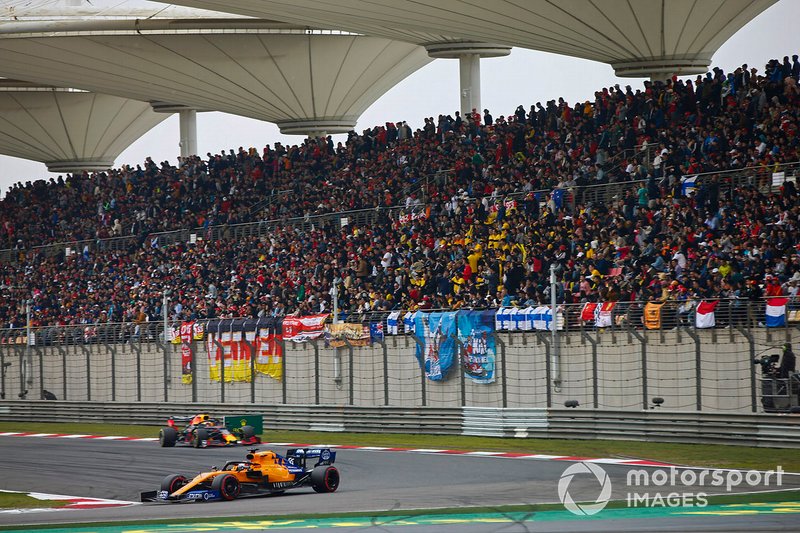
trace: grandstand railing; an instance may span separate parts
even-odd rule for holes
[[[18,263],[21,254],[41,254],[46,257],[54,257],[68,250],[72,253],[115,251],[123,251],[142,246],[163,246],[189,242],[194,238],[203,240],[237,239],[269,235],[277,227],[292,227],[306,230],[326,224],[338,224],[375,225],[386,215],[395,220],[398,214],[406,210],[404,205],[392,206],[330,213],[285,219],[279,219],[228,225],[220,225],[153,233],[137,236],[133,235],[110,238],[57,243],[32,247],[26,250],[8,249],[0,250],[0,262]],[[771,166],[758,166],[719,172],[711,172],[686,176],[702,180],[707,177],[718,176],[721,192],[744,186],[754,187],[765,193],[779,186],[773,184],[773,175],[782,172],[784,179],[796,179],[800,174],[800,161]],[[647,180],[637,180],[566,188],[565,206],[569,209],[574,209],[575,205],[593,203],[607,204],[619,197],[621,187],[637,187]],[[433,180],[449,180],[450,171],[446,170],[429,176]],[[533,191],[540,200],[545,200],[552,189]],[[528,192],[518,192],[507,195],[512,198],[521,198]],[[421,184],[422,189],[428,188]]]

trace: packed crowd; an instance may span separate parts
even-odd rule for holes
[[[775,294],[797,295],[800,272],[797,192],[792,181],[773,192],[722,183],[714,173],[744,167],[774,168],[781,163],[799,161],[800,65],[795,57],[770,61],[762,75],[744,65],[728,75],[719,69],[691,81],[645,82],[643,89],[612,87],[595,92],[594,100],[570,105],[561,98],[495,118],[488,112],[430,118],[414,132],[403,122],[372,128],[335,146],[330,139],[309,140],[299,146],[244,150],[183,161],[179,166],[153,164],[12,187],[0,209],[0,245],[24,250],[43,243],[136,234],[142,238],[128,250],[50,258],[29,250],[21,263],[0,265],[0,326],[24,326],[25,300],[32,300],[34,324],[153,321],[161,317],[162,291],[170,290],[169,313],[172,318],[284,315],[330,311],[335,297],[339,308],[348,313],[391,309],[481,307],[549,302],[549,268],[555,264],[559,302],[661,300],[687,301],[713,297],[747,300]],[[146,237],[156,231],[391,206],[402,203],[424,214],[402,222],[384,210],[370,226],[321,224],[308,232],[286,223],[262,238],[199,240],[195,243],[156,247]],[[567,202],[564,195],[590,184],[618,182],[619,196],[609,204]],[[683,195],[679,176],[704,172],[695,194]],[[446,182],[424,178],[442,169],[452,169]],[[541,189],[554,191],[545,197],[533,194]],[[278,192],[282,201],[267,201]]]

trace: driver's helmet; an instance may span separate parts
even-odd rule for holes
[[[210,420],[210,416],[207,414],[198,414],[192,419],[191,424],[192,425],[199,425],[203,424],[207,425],[211,423]]]

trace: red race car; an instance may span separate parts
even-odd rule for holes
[[[159,431],[159,442],[162,447],[172,447],[177,444],[190,445],[198,448],[210,446],[225,446],[237,444],[246,445],[252,445],[261,443],[260,438],[256,435],[253,427],[247,425],[230,431],[222,421],[207,414],[200,414],[193,416],[173,417],[168,420],[167,425]],[[182,429],[175,422],[185,422],[186,424]]]

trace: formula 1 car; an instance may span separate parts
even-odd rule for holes
[[[173,417],[168,420],[167,425],[159,431],[159,442],[162,447],[172,447],[177,444],[190,445],[197,448],[209,446],[224,446],[236,444],[249,445],[260,444],[260,438],[256,436],[253,426],[244,426],[232,431],[227,429],[220,419],[210,417],[208,414],[200,414],[193,417]],[[176,421],[189,423],[182,429],[176,425]]]
[[[336,453],[327,448],[297,448],[287,450],[286,456],[282,456],[272,451],[249,450],[245,461],[229,461],[221,468],[214,467],[212,471],[200,473],[191,479],[181,474],[169,475],[162,480],[160,490],[141,493],[141,502],[190,502],[222,500],[230,501],[239,498],[282,493],[287,490],[306,486],[310,486],[318,493],[335,492],[339,486],[340,480],[339,471],[331,464],[335,461]]]

